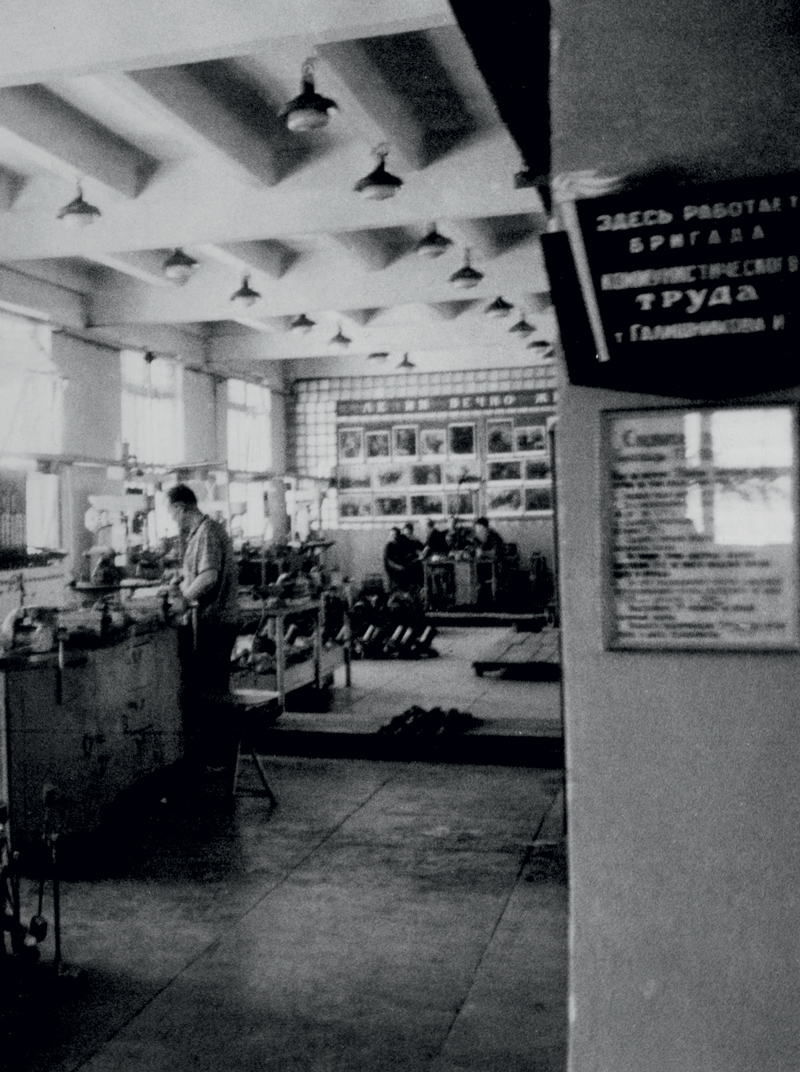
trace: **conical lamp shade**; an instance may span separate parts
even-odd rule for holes
[[[418,243],[416,247],[416,251],[418,255],[428,258],[435,258],[444,254],[452,244],[452,240],[440,234],[434,224],[431,229]]]
[[[318,129],[327,125],[330,115],[338,110],[336,102],[317,93],[315,87],[313,72],[313,60],[309,59],[303,64],[300,95],[286,104],[278,114],[281,118],[285,118],[288,129],[294,132],[303,132]]]
[[[243,308],[248,308],[255,304],[261,298],[261,294],[249,286],[249,276],[244,276],[242,286],[232,295],[230,300],[238,307]]]
[[[79,229],[90,225],[101,216],[100,210],[95,206],[90,204],[84,200],[82,191],[79,186],[77,197],[58,211],[57,218],[66,226],[73,229]]]
[[[451,275],[449,280],[452,285],[460,289],[467,289],[475,287],[484,277],[484,275],[472,267],[470,261],[470,250],[465,250],[465,262],[462,268]]]
[[[163,270],[165,276],[170,279],[179,284],[186,283],[197,266],[198,262],[184,253],[182,249],[178,248],[164,261]]]
[[[382,200],[392,197],[403,184],[403,180],[387,171],[385,167],[385,161],[388,151],[384,149],[379,149],[375,151],[379,159],[379,163],[371,173],[360,180],[353,187],[354,191],[366,199]]]
[[[506,301],[500,296],[488,305],[484,311],[486,315],[495,318],[500,318],[507,317],[513,308],[512,304]]]

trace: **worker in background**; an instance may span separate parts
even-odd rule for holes
[[[420,581],[421,566],[415,546],[404,532],[397,526],[392,526],[390,533],[390,539],[384,550],[384,566],[391,589],[406,592],[410,592],[419,587]]]
[[[446,556],[449,552],[449,546],[447,536],[445,532],[438,528],[436,522],[432,519],[427,520],[427,530],[425,543],[421,554],[422,560],[427,560],[433,557]]]
[[[456,516],[450,516],[446,537],[449,553],[453,555],[470,551],[473,543],[472,536],[468,529],[461,523],[461,519]]]
[[[505,552],[505,544],[501,536],[490,525],[487,517],[479,517],[474,524],[473,535],[476,564],[477,596],[478,605],[485,607],[494,605],[502,586],[502,575]]]
[[[236,758],[229,755],[231,740],[229,726],[221,703],[229,690],[232,648],[238,631],[238,569],[231,540],[222,524],[200,511],[195,494],[188,485],[178,484],[167,491],[168,508],[178,527],[183,549],[182,576],[174,582],[170,593],[174,609],[182,618],[179,634],[183,711],[187,758],[208,767],[224,767]]]

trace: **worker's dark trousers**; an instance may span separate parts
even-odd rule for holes
[[[186,758],[191,765],[208,766],[229,766],[234,762],[237,739],[231,705],[224,702],[229,690],[231,666],[230,657],[239,628],[234,624],[200,621],[196,633],[191,625],[180,626],[178,633],[181,674],[181,700]]]

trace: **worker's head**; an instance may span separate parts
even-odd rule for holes
[[[408,521],[403,526],[403,531],[407,537],[413,537],[414,527],[413,522]]]
[[[487,517],[479,517],[474,524],[475,537],[481,542],[485,540],[489,531],[489,523]]]
[[[187,484],[176,484],[167,491],[167,501],[169,513],[182,533],[191,525],[193,516],[197,513],[198,508],[196,494]]]
[[[390,530],[390,538],[393,543],[399,540],[401,536],[401,529],[397,526],[392,526]]]
[[[427,519],[427,527],[429,533],[434,530],[436,526],[436,522],[432,519]]]

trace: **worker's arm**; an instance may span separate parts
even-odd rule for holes
[[[218,576],[218,571],[213,569],[207,569],[202,572],[189,584],[181,584],[181,593],[186,601],[191,603],[196,601],[212,589],[217,582]]]

